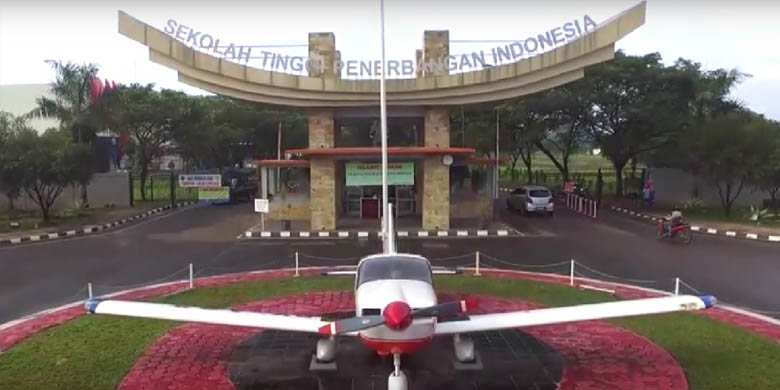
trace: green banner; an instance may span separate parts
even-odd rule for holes
[[[198,189],[198,199],[202,201],[229,201],[229,191],[230,187],[225,186],[221,187],[211,188],[206,188],[202,187]]]
[[[381,185],[381,163],[371,163],[349,162],[345,164],[346,166],[346,186],[370,186]],[[414,162],[392,162],[388,164],[388,185],[413,185],[415,176]]]

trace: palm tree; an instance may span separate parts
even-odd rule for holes
[[[56,72],[55,80],[49,85],[53,98],[41,97],[37,99],[37,107],[27,115],[31,117],[58,118],[61,127],[70,130],[75,140],[79,143],[90,143],[94,138],[98,127],[94,121],[95,116],[89,111],[93,101],[90,87],[97,74],[99,69],[97,65],[92,63],[79,65],[71,62],[64,63],[60,61],[46,61]],[[81,203],[83,207],[88,205],[86,186],[89,183],[79,183],[81,188]]]

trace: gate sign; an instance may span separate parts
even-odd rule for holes
[[[200,187],[198,191],[198,199],[201,201],[226,202],[230,202],[230,188],[225,186],[226,187]]]
[[[350,162],[345,164],[346,168],[346,186],[374,186],[381,185],[381,163],[372,163]],[[392,162],[388,164],[388,185],[413,185],[415,176],[414,162]]]
[[[575,183],[572,181],[565,181],[564,184],[564,192],[567,193],[573,193],[575,188]]]
[[[221,174],[183,174],[179,176],[179,186],[183,188],[190,188],[194,187],[207,188],[218,188],[222,186],[221,178]]]
[[[269,210],[269,203],[268,199],[254,199],[254,211],[258,213],[267,213]]]

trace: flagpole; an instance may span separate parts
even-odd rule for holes
[[[381,61],[380,84],[380,109],[381,135],[381,154],[382,166],[381,170],[382,182],[382,207],[383,217],[382,221],[383,243],[384,252],[388,253],[390,249],[389,241],[393,238],[388,237],[388,220],[389,210],[388,203],[389,199],[388,194],[388,186],[387,169],[388,165],[387,146],[387,123],[386,102],[385,79],[385,37],[384,14],[384,0],[380,0],[380,18],[381,40]]]

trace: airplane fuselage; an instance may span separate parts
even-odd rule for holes
[[[358,287],[355,293],[356,305],[356,315],[383,314],[383,310],[390,304],[394,302],[404,302],[413,310],[432,306],[437,304],[437,298],[432,285],[424,281],[399,279],[379,280],[364,283]],[[381,355],[400,353],[411,353],[425,346],[433,338],[436,322],[436,317],[416,318],[408,326],[402,329],[393,329],[386,325],[379,326],[360,331],[358,335],[365,344]]]

